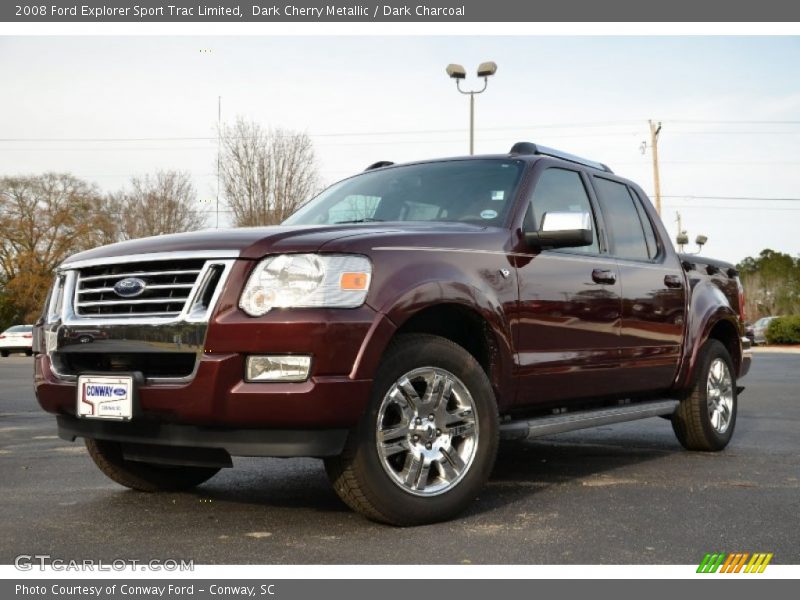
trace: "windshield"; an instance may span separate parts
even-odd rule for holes
[[[510,208],[525,165],[522,161],[503,159],[471,159],[419,164],[381,169],[367,172],[335,184],[310,201],[285,221],[285,225],[303,225],[353,223],[384,221],[434,221],[465,222],[483,225],[500,226]]]

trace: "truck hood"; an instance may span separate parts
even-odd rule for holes
[[[278,226],[206,230],[149,237],[107,245],[72,255],[62,265],[62,269],[76,263],[112,258],[161,253],[186,252],[202,252],[211,258],[217,252],[223,257],[232,255],[250,259],[258,259],[270,253],[287,252],[314,252],[320,250],[327,243],[345,238],[379,234],[428,233],[434,238],[437,234],[480,231],[484,228],[475,225],[456,223],[409,223],[396,222],[325,226]]]

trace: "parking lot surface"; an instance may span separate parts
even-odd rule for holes
[[[491,482],[466,514],[448,523],[404,529],[374,524],[349,511],[330,488],[320,460],[234,459],[234,465],[191,493],[146,494],[127,490],[106,479],[91,462],[81,442],[69,443],[56,438],[55,419],[38,408],[31,386],[32,359],[19,356],[0,359],[0,563],[9,564],[19,554],[47,554],[64,560],[161,559],[192,559],[198,564],[392,563],[593,564],[698,564],[706,552],[773,552],[773,563],[800,563],[800,396],[800,354],[758,353],[751,373],[740,383],[748,387],[740,398],[738,421],[732,444],[718,454],[688,453],[679,446],[667,421],[657,418],[502,446]]]

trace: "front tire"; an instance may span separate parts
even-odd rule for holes
[[[725,346],[717,340],[708,340],[701,350],[696,380],[689,396],[682,400],[672,419],[673,430],[680,443],[687,449],[698,451],[719,451],[725,448],[732,437],[736,423],[738,399],[734,365],[729,353]]]
[[[350,433],[343,455],[325,460],[326,470],[336,492],[347,505],[373,520],[399,526],[418,525],[446,520],[463,511],[473,500],[485,483],[494,465],[498,442],[498,423],[497,408],[491,384],[479,363],[463,348],[447,339],[427,334],[413,334],[399,337],[385,354],[374,383],[369,406],[358,427]]]
[[[180,491],[190,489],[205,482],[216,474],[220,469],[211,467],[179,466],[169,466],[126,460],[123,455],[121,444],[117,442],[93,439],[86,439],[85,443],[90,456],[101,471],[108,477],[119,484],[132,489],[145,492]]]
[[[9,356],[9,351],[3,350],[4,351],[0,351],[0,357],[1,355],[4,359],[5,358]]]

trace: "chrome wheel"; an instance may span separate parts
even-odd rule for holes
[[[726,362],[720,358],[715,358],[709,368],[706,392],[708,412],[711,425],[716,432],[720,434],[725,433],[730,425],[732,417],[734,397],[733,380]]]
[[[377,417],[376,444],[382,467],[394,483],[409,493],[419,496],[434,496],[448,491],[458,484],[469,470],[475,458],[478,443],[479,429],[475,404],[471,394],[460,379],[445,369],[426,367],[410,371],[397,380],[383,398]]]

